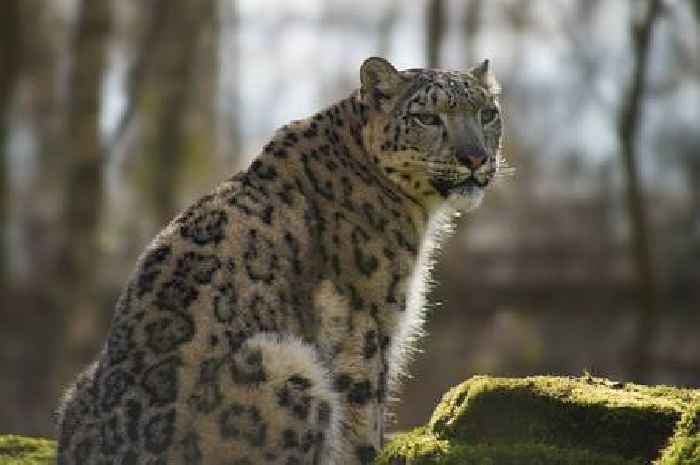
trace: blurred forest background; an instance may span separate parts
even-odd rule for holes
[[[398,430],[424,422],[442,391],[473,374],[511,375],[591,373],[626,380],[700,387],[700,1],[692,0],[422,0],[4,0],[0,18],[0,432],[52,436],[50,414],[63,387],[100,350],[117,297],[144,245],[180,210],[223,179],[246,166],[275,128],[294,118],[302,118],[348,94],[358,83],[361,60],[373,54],[387,57],[400,68],[425,66],[462,69],[488,56],[505,88],[506,154],[518,172],[492,189],[480,211],[466,217],[437,265],[427,336],[396,409]]]

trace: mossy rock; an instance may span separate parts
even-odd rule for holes
[[[44,439],[29,438],[15,435],[0,435],[0,465],[51,465],[55,463],[56,453],[56,445],[55,441]]]
[[[443,398],[426,426],[398,436],[387,446],[377,459],[377,465],[511,465],[546,465],[563,464],[640,465],[652,463],[663,465],[700,465],[700,390],[681,389],[663,386],[653,387],[617,383],[587,376],[582,378],[538,377],[508,379],[477,376],[450,390]]]

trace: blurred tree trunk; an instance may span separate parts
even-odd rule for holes
[[[167,2],[167,7],[153,9],[154,14],[162,16],[161,30],[148,70],[145,74],[141,94],[130,97],[139,99],[134,104],[137,109],[141,132],[141,152],[130,168],[136,179],[136,189],[141,192],[146,204],[150,207],[149,216],[155,220],[155,230],[162,228],[183,205],[183,197],[189,199],[200,192],[209,184],[217,171],[214,160],[216,143],[216,103],[218,51],[218,12],[216,0],[194,2],[187,0],[174,0]]]
[[[63,51],[63,31],[60,23],[56,20],[54,6],[49,0],[24,0],[20,4],[20,28],[22,32],[23,50],[19,88],[19,111],[28,121],[31,127],[36,156],[35,168],[27,184],[19,188],[18,199],[22,215],[19,219],[22,239],[28,263],[27,284],[40,286],[49,293],[56,287],[52,277],[48,272],[55,262],[59,241],[56,234],[51,233],[60,216],[62,195],[60,183],[63,163],[57,149],[62,146],[63,100],[59,91],[60,63],[58,58]]]
[[[0,301],[5,296],[9,283],[8,245],[6,240],[7,234],[9,215],[9,197],[10,193],[9,185],[8,162],[6,152],[7,127],[4,122],[0,122]]]
[[[429,0],[427,7],[426,18],[426,59],[428,68],[438,68],[440,65],[440,54],[445,33],[447,26],[445,11],[446,4],[444,0]]]
[[[697,148],[694,147],[691,152],[685,156],[686,170],[687,174],[688,184],[690,187],[690,207],[691,219],[700,230],[700,217],[697,216],[700,211],[700,158],[698,157]]]
[[[134,125],[137,107],[144,90],[145,78],[151,71],[151,60],[156,52],[156,46],[160,43],[165,21],[166,15],[160,13],[167,8],[167,0],[151,0],[145,2],[142,10],[140,27],[143,31],[135,42],[133,49],[135,54],[127,76],[126,89],[127,98],[126,107],[121,116],[111,137],[107,150],[111,152],[117,149],[120,144]],[[128,35],[130,31],[121,33]]]
[[[231,0],[220,3],[219,20],[222,31],[222,42],[226,44],[226,57],[218,67],[220,71],[219,78],[224,82],[222,94],[219,98],[224,104],[226,115],[226,124],[221,130],[218,148],[223,155],[223,160],[227,167],[239,162],[242,154],[241,115],[241,82],[240,63],[241,59],[240,28],[240,14],[237,0]],[[212,49],[209,53],[214,56],[218,51],[219,44],[211,43]],[[212,63],[211,76],[217,76],[216,63]]]
[[[386,8],[384,13],[380,19],[378,27],[378,37],[377,54],[382,57],[386,57],[390,55],[391,37],[400,14],[400,3],[396,0],[392,0]]]
[[[8,261],[8,245],[6,239],[9,216],[9,195],[10,197],[7,145],[9,133],[9,109],[19,75],[22,44],[21,36],[19,0],[8,0],[4,6],[4,10],[0,18],[0,301],[7,290],[9,280]]]
[[[469,66],[475,65],[479,58],[476,55],[476,40],[479,33],[480,26],[483,7],[483,0],[470,0],[466,6],[464,11],[464,15],[462,23],[464,39],[464,56],[466,65]]]
[[[68,82],[68,103],[66,119],[66,142],[63,155],[64,171],[64,197],[63,212],[58,232],[62,240],[59,259],[61,269],[56,278],[60,284],[60,292],[64,315],[63,339],[66,345],[58,356],[65,362],[58,364],[58,382],[64,383],[75,375],[80,368],[93,357],[102,335],[105,322],[99,307],[98,278],[100,250],[98,242],[100,218],[103,201],[103,148],[100,136],[100,117],[102,84],[106,69],[106,60],[111,24],[111,0],[83,0],[79,5],[77,26],[72,45],[73,63]]]
[[[659,14],[661,6],[660,0],[650,0],[644,17],[640,23],[632,25],[632,38],[634,62],[631,82],[624,98],[619,116],[619,133],[622,159],[626,184],[626,202],[632,230],[633,255],[637,272],[638,291],[640,300],[640,309],[637,332],[630,364],[631,375],[637,382],[648,382],[650,374],[651,352],[653,345],[655,328],[658,318],[658,311],[656,297],[657,286],[652,261],[650,232],[647,220],[646,207],[641,186],[638,165],[638,134],[641,117],[644,94],[644,83],[651,41],[651,36],[654,23]]]
[[[6,411],[9,422],[30,431],[45,435],[51,431],[45,413],[34,407],[40,405],[49,409],[56,403],[57,391],[52,376],[55,372],[56,351],[63,335],[58,330],[65,316],[58,292],[60,285],[57,278],[61,271],[57,258],[60,241],[57,225],[61,217],[63,162],[60,151],[63,139],[63,99],[60,91],[61,63],[58,58],[64,52],[66,29],[57,12],[58,6],[51,0],[17,0],[14,20],[4,15],[8,12],[6,4],[0,16],[18,28],[20,36],[17,42],[8,44],[18,52],[21,43],[21,61],[15,83],[13,117],[13,124],[30,134],[32,144],[18,144],[15,161],[22,164],[27,176],[13,190],[13,204],[17,204],[15,221],[19,231],[17,244],[19,260],[13,280],[9,301],[3,301],[7,330],[3,337],[5,358],[0,364],[8,369],[7,383],[14,392],[13,399],[18,408]],[[1,33],[8,33],[3,25]]]

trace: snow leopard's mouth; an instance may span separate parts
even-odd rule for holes
[[[448,204],[457,211],[465,213],[471,211],[479,206],[485,194],[485,188],[490,179],[481,180],[475,177],[470,177],[463,181],[451,186],[444,197]]]
[[[486,175],[478,176],[472,175],[459,185],[461,187],[473,187],[484,188],[490,183],[491,177]]]
[[[470,198],[483,195],[483,192],[486,186],[488,185],[490,178],[485,178],[480,180],[479,178],[472,176],[451,189],[450,193],[458,195],[458,196]]]
[[[474,173],[465,179],[457,182],[451,179],[433,179],[432,182],[433,187],[445,198],[446,198],[453,194],[467,196],[472,195],[481,191],[488,185],[492,177],[487,175],[475,175]]]

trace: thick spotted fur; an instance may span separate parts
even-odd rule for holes
[[[421,324],[422,299],[431,250],[455,213],[477,207],[487,184],[499,173],[501,131],[497,85],[487,62],[465,73],[421,69],[398,72],[384,59],[370,58],[361,66],[361,88],[347,98],[305,120],[296,121],[280,129],[246,171],[232,176],[177,217],[147,248],[119,301],[107,341],[96,362],[80,376],[59,407],[59,464],[175,465],[256,464],[302,465],[370,464],[384,441],[386,406]]]

